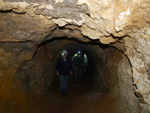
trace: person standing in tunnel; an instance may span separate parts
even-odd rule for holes
[[[77,55],[78,56],[74,57],[73,61],[72,65],[73,64],[74,73],[73,76],[73,86],[75,87],[78,81],[80,85],[82,82],[82,75],[83,71],[82,71],[84,67],[84,59],[83,59],[81,51],[79,51],[78,50]]]
[[[58,61],[56,67],[56,75],[59,76],[60,76],[60,92],[62,95],[66,95],[66,94],[68,91],[68,80],[69,74],[71,77],[72,73],[72,68],[71,61],[67,56],[67,51],[65,50],[63,50],[61,56],[62,56]]]

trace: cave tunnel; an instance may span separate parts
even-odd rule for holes
[[[20,100],[15,100],[13,96],[20,95],[20,93],[27,93],[25,97],[21,95],[22,99],[27,98],[31,101],[26,101],[26,105],[33,105],[32,109],[24,105],[19,107],[18,111],[16,110],[16,106],[14,103],[10,106],[13,108],[9,108],[8,104],[5,109],[7,113],[10,109],[13,112],[24,112],[21,110],[26,109],[26,112],[36,112],[35,108],[39,108],[39,112],[47,112],[49,111],[58,113],[61,112],[65,112],[65,109],[67,109],[67,112],[80,112],[79,109],[81,109],[81,113],[91,102],[95,106],[96,101],[93,99],[95,98],[99,100],[99,104],[103,104],[100,106],[107,106],[108,102],[112,101],[111,107],[113,107],[112,112],[117,109],[116,106],[118,101],[116,96],[109,95],[109,93],[114,93],[113,90],[117,86],[118,82],[117,77],[117,66],[120,59],[123,53],[116,48],[112,47],[108,45],[103,45],[98,43],[94,41],[90,42],[83,42],[73,38],[69,39],[66,37],[60,37],[49,40],[45,41],[36,46],[36,50],[32,57],[32,60],[27,61],[22,63],[15,74],[12,84],[13,86],[13,94],[11,102],[16,101],[14,102],[20,104]],[[65,98],[60,93],[60,88],[59,77],[56,76],[56,70],[55,68],[59,58],[61,57],[61,53],[63,50],[67,50],[70,61],[76,53],[80,50],[84,54],[86,54],[88,61],[88,65],[87,72],[83,72],[83,84],[78,86],[74,88],[72,85],[72,77],[70,76],[69,80],[68,87],[70,91]],[[24,44],[24,51],[32,51],[28,47],[29,44]],[[74,109],[74,104],[79,104],[83,104],[78,109]],[[93,112],[103,112],[107,109],[97,109]],[[43,99],[42,105],[43,109],[38,105],[42,101],[35,102],[39,100]],[[16,44],[11,44],[11,47],[15,48]],[[47,104],[52,107],[45,107],[46,103]],[[96,109],[93,107],[90,111]],[[46,100],[52,101],[48,103]],[[89,104],[84,104],[84,102],[89,103]],[[89,101],[88,98],[92,98]],[[102,97],[105,100],[101,100]],[[59,101],[63,101],[60,104]],[[85,99],[82,100],[83,96]],[[72,106],[73,107],[69,107],[69,105]],[[54,102],[58,101],[58,103]],[[22,46],[21,44],[18,45]],[[53,104],[53,106],[50,105]],[[64,104],[64,109],[63,107]]]
[[[150,113],[150,41],[150,12],[149,8],[150,4],[149,0],[129,0],[131,1],[123,0],[46,0],[42,1],[38,0],[0,0],[0,101],[0,113]],[[83,73],[83,84],[73,87],[72,82],[72,78],[70,75],[68,85],[70,92],[67,93],[67,96],[62,96],[59,90],[60,86],[59,79],[56,75],[56,70],[55,68],[59,58],[61,57],[61,53],[64,49],[68,51],[68,56],[71,60],[79,49],[86,57],[87,71]]]
[[[61,56],[61,52],[64,50],[67,50],[68,52],[68,58],[72,61],[74,56],[79,50],[83,53],[82,54],[87,56],[88,61],[87,72],[83,74],[87,74],[87,77],[90,77],[91,84],[92,86],[92,83],[96,85],[97,82],[98,84],[97,77],[98,75],[102,76],[104,76],[99,78],[101,82],[100,81],[99,87],[102,87],[98,90],[100,91],[109,92],[110,76],[107,77],[107,76],[100,74],[102,73],[97,71],[99,70],[100,67],[102,72],[102,68],[107,68],[107,66],[102,67],[102,66],[104,63],[105,58],[105,54],[106,54],[100,46],[95,43],[87,43],[79,41],[75,39],[68,39],[64,37],[59,37],[61,38],[57,38],[47,41],[46,41],[40,44],[37,51],[34,56],[33,61],[35,60],[35,65],[38,66],[39,69],[39,65],[44,71],[40,73],[44,75],[49,72],[50,73],[46,76],[50,76],[54,79],[52,80],[47,81],[47,82],[49,85],[51,81],[55,81],[58,82],[57,78],[55,74],[55,67],[58,60]],[[98,53],[93,49],[97,49],[95,48],[99,48],[99,53]],[[55,82],[52,82],[52,86],[51,84],[50,87],[56,85]],[[41,64],[48,64],[45,67]],[[32,71],[35,70],[34,65]],[[48,88],[49,86],[47,85],[46,87]],[[108,84],[105,86],[103,85],[106,84]],[[119,52],[117,49],[115,50]],[[108,80],[104,80],[104,78],[106,79]],[[27,63],[26,61],[25,66]],[[46,80],[48,79],[43,78]],[[105,48],[107,47],[102,47]],[[108,46],[107,48],[109,48]],[[39,62],[40,64],[38,64]],[[29,73],[31,73],[30,71]],[[104,84],[102,84],[103,82]],[[113,51],[113,48],[112,49]]]
[[[118,95],[120,91],[120,87],[124,87],[124,79],[127,79],[127,78],[121,78],[127,72],[119,71],[123,69],[127,68],[129,72],[127,73],[131,73],[131,65],[124,53],[122,49],[109,45],[110,44],[105,45],[100,43],[96,40],[92,40],[89,42],[84,42],[75,38],[61,37],[56,37],[39,43],[32,44],[32,42],[8,43],[1,43],[1,45],[5,51],[13,52],[14,56],[14,62],[23,58],[26,59],[30,58],[30,59],[20,63],[19,67],[12,77],[13,78],[8,78],[8,82],[12,80],[11,87],[11,94],[8,100],[3,107],[2,112],[7,113],[11,112],[16,113],[25,112],[34,113],[38,112],[41,113],[45,112],[46,113],[50,112],[55,113],[77,113],[75,112],[81,113],[85,111],[90,113],[94,112],[95,113],[103,112],[110,113],[118,112],[118,109],[122,109],[121,107],[125,105],[119,104],[121,96]],[[72,85],[72,77],[69,78],[68,87],[70,91],[65,97],[60,94],[60,88],[59,77],[56,76],[56,71],[55,67],[58,60],[61,56],[61,52],[66,49],[68,52],[68,56],[71,60],[78,50],[87,55],[89,68],[88,68],[86,73],[83,73],[84,80],[83,78],[84,83],[74,88]],[[128,87],[132,85],[132,79],[128,75]],[[7,68],[7,65],[3,68]],[[118,108],[118,103],[120,107]]]
[[[101,52],[99,56],[98,57],[98,53],[94,50],[94,47],[91,47],[95,45],[95,46],[98,45],[93,43],[93,45],[89,43],[88,45],[88,43],[84,43],[80,41],[74,39],[70,41],[71,40],[67,40],[67,38],[59,38],[57,39],[56,39],[51,43],[46,44],[46,45],[48,49],[48,46],[47,45],[51,45],[52,43],[56,44],[57,42],[58,46],[60,42],[59,41],[63,39],[63,42],[60,43],[68,43],[62,47],[57,51],[55,59],[59,59],[58,58],[58,56],[60,57],[62,50],[67,50],[68,52],[68,58],[69,56],[70,60],[73,60],[74,55],[78,52],[76,51],[81,51],[82,53],[82,55],[86,55],[88,60],[88,64],[86,68],[87,68],[85,74],[83,71],[83,77],[87,78],[87,76],[90,80],[89,86],[95,83],[95,84],[96,86],[97,79],[97,75],[100,75],[100,73],[98,71],[98,66],[102,66],[103,62],[104,64],[103,57],[104,57],[102,49],[100,50]],[[104,86],[103,82],[101,83],[99,84],[101,88],[99,91],[101,91],[108,92],[109,90],[109,82],[108,82],[110,77],[107,78],[106,76],[103,75],[101,76],[104,76],[103,78],[105,78],[108,80],[104,81],[104,82],[108,85]],[[58,62],[56,60],[54,61]],[[100,80],[102,81],[104,80]],[[53,46],[54,48],[54,45]],[[94,81],[95,79],[95,82]]]

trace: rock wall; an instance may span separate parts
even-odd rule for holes
[[[121,60],[120,61],[118,65],[118,82],[117,89],[119,96],[119,113],[141,113],[140,110],[138,99],[136,97],[134,93],[135,91],[135,86],[133,86],[132,71],[131,65],[129,61],[125,55],[123,55]]]
[[[32,43],[27,42],[25,43],[0,43],[0,61],[1,62],[0,65],[0,100],[1,98],[0,107],[0,112],[2,112],[3,113],[5,108],[7,109],[6,106],[10,101],[13,94],[12,90],[12,85],[15,73],[16,73],[16,70],[18,70],[20,65],[24,62],[32,59],[32,57],[35,51],[34,44]],[[17,96],[19,96],[20,97],[20,101],[21,99],[21,95],[19,95],[21,93],[19,89],[16,89],[16,92],[18,92],[18,95],[17,95],[14,94],[16,99]]]
[[[41,46],[43,47],[39,48],[35,54],[34,58],[30,61],[23,63],[17,71],[14,77],[13,84],[13,86],[14,88],[19,87],[26,92],[34,93],[38,95],[45,94],[43,95],[48,94],[49,86],[53,81],[52,77],[53,78],[55,74],[55,65],[53,61],[54,57],[50,49],[48,51],[45,46]],[[46,52],[49,51],[48,53]],[[49,52],[49,56],[48,54]]]
[[[140,102],[140,105],[142,108],[143,109],[150,112],[150,105],[149,107],[150,99],[150,91],[149,84],[150,86],[149,73],[149,64],[150,58],[149,49],[150,45],[149,47],[150,39],[149,41],[150,33],[149,35],[150,31],[149,28],[144,28],[139,31],[139,32],[134,34],[135,37],[133,38],[126,38],[125,40],[126,54],[128,57],[131,63],[132,67],[134,84],[136,87],[135,95],[137,96]],[[145,106],[144,108],[142,107]]]
[[[116,91],[117,93],[116,89],[115,89],[118,83],[117,75],[118,75],[117,73],[118,69],[118,65],[122,56],[123,52],[119,50],[118,49],[113,47],[110,47],[105,49],[105,53],[106,55],[104,64],[105,64],[107,68],[106,67],[107,72],[105,73],[109,72],[110,82],[110,92],[113,93],[115,94],[113,95],[117,95]]]
[[[98,46],[95,46],[94,49],[95,49],[97,53],[99,58],[96,58],[95,56],[96,61],[95,63],[97,66],[95,72],[96,70],[96,75],[94,83],[96,86],[95,88],[99,89],[96,91],[107,92],[115,93],[113,94],[116,95],[118,94],[114,91],[118,82],[117,77],[118,64],[120,60],[123,53],[119,50],[113,47],[109,47],[103,48],[103,49]]]

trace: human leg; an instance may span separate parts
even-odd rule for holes
[[[77,80],[77,76],[78,72],[77,74],[77,69],[72,72],[74,72],[73,75],[73,85],[76,85]]]
[[[64,76],[64,90],[67,91],[68,91],[68,76]]]
[[[65,79],[63,75],[60,75],[60,93],[64,95],[65,94],[64,89],[65,91]]]
[[[78,71],[79,83],[82,83],[82,68],[79,68]]]

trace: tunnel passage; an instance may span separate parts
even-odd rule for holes
[[[91,84],[92,86],[95,85],[95,86],[99,84],[95,83],[97,82],[97,79],[106,78],[104,82],[100,82],[99,85],[100,85],[99,90],[100,91],[104,92],[108,92],[109,90],[109,78],[108,76],[100,77],[98,76],[104,76],[102,75],[98,72],[99,68],[98,70],[98,65],[102,66],[103,62],[104,64],[103,60],[102,55],[103,57],[103,53],[100,55],[102,56],[98,56],[97,52],[96,52],[92,46],[92,45],[84,43],[78,42],[73,42],[71,43],[70,43],[66,45],[65,45],[60,49],[59,53],[63,50],[67,50],[68,52],[68,58],[69,56],[71,60],[72,58],[77,52],[77,51],[81,51],[83,53],[81,54],[86,54],[88,59],[87,74],[88,74],[87,77],[91,77],[88,79],[91,79],[91,83],[89,83],[89,87]],[[103,84],[105,81],[105,85]],[[100,51],[102,52],[102,50]],[[103,81],[102,79],[101,81]]]
[[[104,100],[95,99],[98,101],[97,105],[105,106],[102,104],[102,105],[98,102],[106,102],[105,105],[108,105],[109,102],[113,104],[109,105],[115,105],[120,107],[118,108],[114,107],[121,110],[126,109],[123,104],[125,100],[123,95],[128,91],[128,87],[130,87],[129,92],[134,89],[132,86],[133,81],[131,76],[130,76],[132,72],[130,63],[120,50],[110,46],[106,46],[102,47],[98,44],[84,43],[80,43],[73,40],[63,39],[59,38],[58,40],[53,40],[47,41],[37,46],[33,45],[33,42],[19,43],[7,43],[7,46],[5,43],[1,43],[2,48],[9,53],[12,53],[16,58],[12,60],[16,63],[19,59],[28,58],[32,59],[25,62],[21,62],[19,68],[17,68],[17,71],[14,76],[8,76],[7,83],[10,84],[11,91],[10,96],[7,100],[8,100],[2,110],[5,112],[10,111],[16,113],[22,112],[26,109],[28,111],[33,110],[34,113],[36,108],[38,107],[39,112],[42,113],[42,111],[46,109],[50,110],[51,108],[44,106],[47,104],[49,105],[54,104],[54,99],[51,104],[51,100],[51,99],[44,94],[50,94],[49,89],[50,85],[54,83],[55,77],[55,66],[60,54],[63,49],[67,49],[70,54],[70,58],[76,53],[77,49],[80,49],[86,53],[89,59],[89,63],[93,68],[92,72],[95,74],[92,77],[92,85],[93,85],[91,93],[88,95],[98,98],[98,94],[93,92],[107,92],[117,98],[119,102],[116,103],[116,100],[104,95]],[[82,95],[77,95],[74,101],[68,101],[67,103],[74,102],[78,102],[72,105],[82,102],[77,100],[81,100],[83,99]],[[124,95],[128,98],[134,98],[134,95],[130,95],[133,93],[128,93],[130,94]],[[52,93],[51,97],[57,100],[57,98],[62,101],[60,97],[55,97]],[[43,109],[39,108],[40,103],[38,102],[43,102]],[[95,109],[96,104],[92,104],[95,105],[90,109]],[[6,69],[11,65],[6,65],[5,69]],[[44,100],[50,100],[50,102],[45,102]],[[9,57],[10,54],[3,54]],[[59,106],[52,106],[57,109]],[[63,101],[62,103],[57,105],[62,106]],[[12,84],[8,83],[12,80]],[[90,98],[92,97],[88,96],[83,96]],[[129,70],[127,73],[125,69]],[[130,106],[126,106],[128,108],[129,110]],[[29,105],[33,106],[33,109]],[[58,110],[64,110],[63,108]],[[13,64],[12,67],[15,68]],[[70,100],[71,100],[72,96],[71,95]],[[43,112],[48,112],[47,110]],[[89,84],[86,86],[89,87]],[[75,92],[79,92],[78,90]],[[36,100],[32,99],[36,98]],[[133,102],[134,100],[130,100]],[[96,108],[100,110],[102,109]]]
[[[76,94],[80,90],[77,90],[73,93],[77,95],[76,96],[75,100],[71,100],[71,96],[67,103],[73,102],[71,105],[73,106],[79,102],[88,103],[87,101],[84,101],[84,98],[89,99],[89,98],[94,99],[88,95],[92,95],[92,97],[96,97],[98,101],[97,105],[106,106],[109,102],[112,103],[110,106],[119,106],[118,108],[114,107],[118,110],[124,110],[132,108],[135,112],[138,105],[137,104],[127,105],[124,107],[126,102],[126,98],[131,98],[127,101],[136,103],[136,99],[134,93],[125,93],[128,92],[134,92],[133,83],[131,73],[132,75],[131,65],[125,55],[120,50],[110,46],[100,46],[100,44],[82,43],[77,42],[74,40],[62,39],[60,38],[56,40],[45,41],[45,42],[35,46],[32,42],[12,43],[1,43],[2,49],[10,54],[4,54],[9,58],[11,54],[16,57],[10,60],[10,65],[6,64],[4,69],[12,69],[11,74],[16,67],[17,71],[13,76],[7,76],[7,81],[8,85],[6,85],[11,91],[10,96],[5,103],[3,109],[4,113],[9,110],[15,113],[19,113],[24,111],[25,108],[28,111],[33,110],[35,113],[38,106],[40,113],[44,112],[48,112],[51,108],[44,106],[47,105],[51,105],[51,104],[55,105],[55,110],[60,107],[58,105],[62,106],[64,104],[54,104],[58,97],[58,101],[66,101],[61,99],[61,98],[56,96],[59,92],[53,94],[50,89],[51,85],[55,84],[55,66],[60,54],[63,49],[67,49],[70,54],[70,58],[76,53],[77,49],[75,47],[80,49],[86,53],[89,59],[89,64],[93,67],[92,72],[95,75],[92,75],[92,89],[90,94],[83,97],[83,95]],[[110,96],[104,95],[104,100],[98,99],[98,93],[95,94],[94,92],[109,92]],[[43,98],[43,110],[39,107],[40,103]],[[24,62],[18,62],[21,59],[31,59]],[[52,93],[53,96],[50,97],[54,99],[53,101],[48,97],[46,97]],[[91,109],[95,109],[95,105],[94,103]],[[84,89],[88,87],[91,84],[88,84]],[[20,65],[17,68],[17,62]],[[98,102],[102,102],[106,105],[104,105]],[[67,110],[68,104],[65,104]],[[82,94],[85,94],[84,91],[83,89]],[[33,109],[29,105],[33,106],[34,105]],[[101,110],[99,107],[96,109]],[[63,109],[57,109],[60,110],[65,110]],[[83,99],[83,101],[78,101]],[[46,109],[47,111],[42,111]],[[45,101],[49,100],[50,102]],[[5,90],[5,88],[2,89]],[[110,97],[116,97],[114,98]]]
[[[82,51],[82,53],[86,54],[88,59],[87,78],[88,76],[91,81],[91,83],[89,83],[89,86],[92,86],[94,91],[105,92],[109,92],[110,90],[111,77],[111,73],[108,69],[109,67],[104,63],[112,61],[111,60],[111,58],[107,60],[106,61],[107,48],[106,51],[95,44],[85,43],[75,40],[69,40],[65,38],[58,38],[53,40],[47,41],[39,45],[38,49],[35,54],[32,61],[27,62],[23,63],[19,70],[17,72],[14,78],[14,88],[18,84],[22,86],[25,90],[37,93],[51,93],[50,91],[52,87],[53,87],[58,84],[55,82],[58,82],[55,72],[55,67],[58,60],[58,59],[61,55],[62,50],[67,50],[68,52],[68,57],[71,59],[78,50]],[[22,84],[22,85],[17,82],[21,80]],[[115,49],[111,48],[110,50],[115,51]],[[121,54],[118,54],[118,59],[119,58]],[[114,53],[115,55],[115,52],[111,52]],[[120,52],[116,50],[118,52],[118,53]],[[118,68],[116,67],[115,67],[113,68]]]
[[[16,89],[20,88],[21,90],[29,95],[31,94],[36,96],[43,95],[53,95],[54,89],[59,89],[58,78],[56,77],[55,70],[55,66],[61,54],[62,50],[64,50],[64,49],[68,51],[68,57],[72,58],[77,51],[79,50],[86,54],[88,58],[88,64],[90,68],[87,73],[89,75],[85,76],[91,81],[86,81],[88,82],[84,88],[85,89],[87,88],[85,87],[91,87],[90,92],[95,92],[106,93],[113,92],[113,90],[117,85],[118,84],[117,77],[117,68],[118,63],[121,58],[122,54],[123,53],[113,47],[105,46],[101,46],[96,43],[97,44],[91,43],[85,43],[72,39],[70,40],[66,38],[57,38],[53,40],[46,41],[40,44],[37,49],[33,56],[32,60],[22,63],[20,67],[16,73],[13,79],[13,88],[17,93]],[[80,92],[80,90],[84,93],[84,91],[86,92],[86,90],[83,90],[80,88],[75,92]],[[116,94],[117,92],[113,93]]]
[[[95,76],[92,76],[92,92],[108,92],[119,100],[116,104],[116,99],[106,100],[110,97],[101,100],[97,99],[100,102],[106,102],[105,105],[107,105],[107,102],[113,103],[109,106],[114,105],[118,106],[118,108],[114,107],[119,111],[123,110],[126,111],[130,109],[132,112],[132,108],[134,108],[133,111],[139,111],[138,104],[132,104],[138,101],[133,92],[135,91],[135,87],[133,86],[131,65],[129,60],[120,49],[121,46],[115,45],[119,48],[112,47],[108,45],[103,46],[99,43],[93,44],[87,42],[85,43],[74,42],[73,40],[63,40],[62,37],[57,40],[52,40],[37,44],[29,41],[25,42],[7,43],[1,43],[2,51],[3,55],[6,56],[4,61],[8,62],[1,62],[5,64],[4,70],[10,69],[10,74],[6,76],[7,78],[6,87],[10,89],[10,95],[8,99],[7,96],[4,100],[4,105],[3,109],[4,113],[8,110],[13,111],[11,112],[17,113],[15,110],[19,111],[18,113],[23,112],[25,110],[30,111],[31,109],[28,105],[34,105],[33,109],[33,113],[37,110],[34,109],[38,107],[40,112],[40,113],[44,110],[39,107],[36,102],[40,99],[46,98],[43,100],[49,100],[44,96],[51,94],[51,91],[49,90],[54,82],[55,78],[55,66],[59,56],[62,49],[67,49],[71,53],[70,58],[76,53],[75,47],[79,48],[81,47],[84,52],[88,55],[89,60],[89,64],[93,67],[92,72]],[[43,102],[43,107],[49,110],[53,108],[45,107],[45,103],[47,105],[48,102]],[[33,100],[34,104],[30,101],[34,96],[38,100]],[[82,100],[78,94],[76,99]],[[5,87],[1,89],[5,93]],[[81,101],[75,100],[76,104]],[[94,94],[93,97],[94,97],[99,94]],[[94,105],[91,109],[95,109]],[[10,60],[6,60],[7,57]],[[131,104],[125,104],[130,102]],[[100,106],[100,103],[96,104]],[[86,96],[90,98],[92,97]],[[18,106],[20,106],[18,110]],[[73,45],[76,47],[71,46]],[[14,71],[17,70],[17,72]],[[56,110],[58,106],[57,105]],[[80,91],[75,91],[78,92]],[[58,98],[53,98],[56,99]]]

